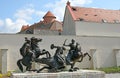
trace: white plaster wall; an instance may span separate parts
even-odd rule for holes
[[[2,70],[2,52],[0,52],[0,74]]]
[[[75,24],[74,20],[73,20],[71,15],[68,9],[66,8],[64,16],[63,26],[63,30],[62,34],[67,35],[75,35],[76,34],[75,30],[76,32],[75,28]]]
[[[0,49],[1,57],[0,55],[1,59],[0,57],[1,63],[0,62],[1,65],[1,70],[0,68],[1,73],[6,73],[7,71],[7,49]]]
[[[39,45],[41,49],[45,49],[49,51],[50,51],[51,54],[55,53],[54,52],[54,50],[52,50],[51,51],[50,46],[52,43],[56,45],[61,45],[61,47],[65,39],[68,39],[66,43],[67,44],[69,44],[71,40],[71,39],[75,39],[76,41],[80,43],[83,52],[88,52],[90,55],[90,49],[96,49],[97,61],[98,68],[103,67],[110,67],[118,65],[116,64],[116,60],[115,53],[114,54],[113,49],[119,49],[120,47],[120,37],[107,37],[103,36],[105,37],[91,36],[92,37],[88,36],[84,37],[85,36],[48,36],[34,35],[18,34],[0,34],[0,49],[8,49],[7,54],[8,52],[7,56],[8,56],[7,60],[8,70],[18,70],[18,68],[16,64],[17,60],[21,58],[21,55],[19,54],[19,50],[22,45],[23,45],[24,41],[24,37],[28,37],[29,38],[33,37],[33,36],[38,38],[42,38],[43,40]],[[91,61],[88,61],[88,57],[85,57],[85,58],[82,63],[77,63],[77,65],[81,68],[88,68],[93,67]]]
[[[114,49],[113,52],[115,53],[117,66],[120,66],[120,49]]]
[[[85,22],[81,21],[83,22],[79,21],[77,21],[75,22],[76,26],[76,35],[92,36],[120,36],[120,24],[119,24],[113,23],[115,24],[109,23],[99,23],[89,22]]]

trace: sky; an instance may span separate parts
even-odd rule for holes
[[[23,24],[24,25],[31,25],[40,21],[45,14],[49,11],[51,11],[57,18],[57,20],[62,21],[63,21],[64,13],[66,4],[68,0],[4,0],[0,0],[0,33],[16,33],[20,31]],[[71,6],[75,6],[88,7],[101,8],[105,9],[120,10],[120,0],[69,0],[71,2]]]

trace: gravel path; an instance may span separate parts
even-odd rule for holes
[[[106,78],[120,78],[120,73],[116,73],[114,74],[106,74]]]

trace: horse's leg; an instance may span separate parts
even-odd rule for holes
[[[31,71],[31,67],[32,68],[31,64],[26,67],[26,71]]]
[[[83,60],[83,55],[81,55],[80,57],[81,59],[77,62],[82,62]]]
[[[22,72],[23,72],[23,67],[21,63],[22,59],[21,59],[17,61],[17,65]]]
[[[71,65],[71,68],[69,70],[70,72],[74,71],[73,68],[75,64],[75,63],[74,61]]]
[[[38,73],[44,69],[52,69],[50,67],[44,66],[44,67],[38,70],[37,69],[37,73]]]
[[[42,55],[46,54],[46,57],[49,58],[51,57],[51,54],[47,51],[40,54]]]
[[[47,59],[48,58],[52,57],[50,56],[52,55],[48,52],[46,52]]]
[[[84,58],[87,54],[89,58],[89,60],[91,60],[91,56],[87,53],[84,53]]]

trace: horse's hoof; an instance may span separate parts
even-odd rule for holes
[[[37,71],[37,73],[40,73],[40,71]]]
[[[80,69],[77,67],[75,67],[74,70],[75,71],[76,71]]]
[[[73,72],[73,69],[70,69],[69,72]]]

